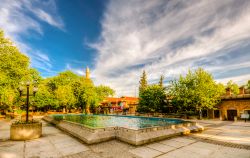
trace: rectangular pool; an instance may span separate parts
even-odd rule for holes
[[[164,126],[168,126],[174,124],[178,124],[182,123],[187,122],[179,119],[158,118],[150,117],[129,116],[113,115],[95,115],[75,114],[67,114],[65,115],[52,115],[53,118],[57,120],[64,120],[72,122],[79,123],[88,127],[96,128],[113,127],[122,127],[132,129],[139,129],[151,127]]]
[[[204,130],[204,128],[195,122],[191,122],[178,119],[161,118],[147,117],[131,116],[103,115],[95,115],[73,114],[66,114],[64,115],[53,115],[45,116],[43,119],[53,124],[57,127],[70,134],[74,136],[88,144],[97,143],[113,139],[118,139],[125,142],[135,145],[139,145],[164,139],[169,137],[183,134],[187,134],[191,132]]]

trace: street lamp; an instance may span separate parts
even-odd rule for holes
[[[26,100],[26,123],[28,123],[28,119],[29,115],[28,112],[29,114],[29,96],[32,96],[29,94],[30,82],[31,81],[27,81],[26,84],[27,91],[26,96],[27,99]],[[23,85],[25,84],[21,83],[20,87],[18,88],[20,95],[21,96],[25,96],[25,95],[23,95],[24,88]],[[37,82],[35,81],[33,85],[34,85],[33,90],[33,94],[35,97],[36,92],[38,91]]]

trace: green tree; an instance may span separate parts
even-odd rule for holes
[[[93,83],[90,79],[82,78],[84,79],[80,81],[75,81],[77,82],[73,83],[73,87],[74,95],[76,96],[77,100],[78,107],[79,106],[83,108],[81,109],[85,110],[82,112],[88,113],[86,114],[90,113],[90,106],[92,105],[96,105],[97,103],[97,96],[95,90],[95,88]]]
[[[250,88],[250,80],[248,80],[247,87],[249,90]]]
[[[42,78],[39,71],[37,69],[31,68],[29,70],[29,75],[26,80],[32,81],[36,81],[38,85],[42,80]]]
[[[146,89],[148,85],[147,84],[147,76],[145,71],[144,69],[141,77],[141,78],[139,82],[140,86],[139,84],[139,97],[141,93]]]
[[[164,80],[164,76],[162,75],[161,74],[159,82],[159,86],[162,88],[164,88],[164,82],[163,84]]]
[[[158,85],[150,85],[142,92],[141,93],[138,107],[138,111],[143,112],[159,112],[163,109],[164,103],[165,105],[166,94],[163,88]]]
[[[0,109],[6,109],[11,108],[14,104],[18,104],[23,105],[25,100],[19,96],[18,88],[21,82],[32,81],[36,81],[39,85],[39,89],[34,98],[30,98],[34,101],[34,106],[41,108],[46,106],[54,108],[63,107],[69,109],[76,107],[84,107],[85,111],[89,112],[89,107],[98,105],[106,96],[113,95],[114,91],[110,88],[106,86],[101,86],[95,87],[91,79],[87,79],[79,76],[70,71],[61,72],[56,76],[50,78],[42,79],[39,72],[36,69],[30,68],[29,58],[20,52],[16,46],[8,39],[4,37],[4,33],[0,29]]]
[[[20,52],[16,46],[8,39],[4,37],[4,33],[0,29],[0,90],[1,88],[0,97],[0,108],[2,108],[6,109],[11,108],[16,101],[18,94],[17,88],[18,88],[20,82],[26,78],[28,78],[30,75],[29,62],[29,58]]]
[[[8,84],[13,87],[13,88],[18,86],[18,85],[22,80],[23,78],[28,76],[29,72],[29,58],[21,53],[18,49],[10,40],[5,38],[3,32],[4,31],[0,31],[0,72],[4,74],[6,77],[8,81],[6,81],[6,84]]]
[[[87,79],[83,78],[82,80],[74,82],[73,85],[73,89],[75,97],[76,95],[77,101],[77,106],[82,108],[84,113],[90,113],[90,110],[92,110],[92,112],[95,112],[95,108],[99,105],[101,101],[103,101],[106,97],[115,95],[114,94],[114,90],[107,86],[102,85],[95,87],[93,83],[90,79]]]
[[[10,87],[3,87],[0,92],[0,95],[1,105],[3,109],[9,109],[9,107],[11,111],[11,106],[12,106],[15,100],[17,94],[16,94],[15,90],[14,90]]]
[[[59,86],[63,86],[71,84],[75,81],[79,81],[80,80],[80,76],[77,75],[71,71],[68,70],[60,73],[58,74],[60,75],[53,77],[53,79],[51,81],[51,83],[55,84],[53,85],[56,90]]]
[[[113,96],[115,93],[115,91],[109,87],[107,86],[101,85],[96,87],[95,86],[95,90],[97,94],[98,100],[99,103],[105,99],[106,97]]]
[[[239,94],[239,86],[231,80],[227,83],[227,84],[226,88],[230,88],[232,93],[236,95]]]
[[[73,83],[77,81],[80,81],[80,76],[77,75],[70,71],[65,71],[60,73],[56,76],[51,78],[48,78],[46,83],[45,83],[48,89],[47,89],[53,99],[52,105],[56,107],[59,105],[62,108],[67,110],[65,111],[69,111],[73,108],[74,108],[77,102],[77,99],[74,94]]]
[[[67,109],[65,110],[70,112],[72,108],[73,108],[76,103],[76,99],[73,93],[73,91],[70,85],[61,85],[63,86],[59,86],[57,90],[55,92],[56,99],[57,99],[60,106]]]
[[[57,99],[56,100],[55,95],[53,95],[49,89],[49,87],[47,85],[47,79],[44,80],[40,82],[42,83],[39,84],[38,89],[39,89],[34,98],[34,106],[38,107],[36,108],[41,108],[48,107],[57,108],[59,107],[59,103]]]
[[[216,84],[216,83],[213,78],[212,75],[205,71],[201,68],[199,68],[193,72],[189,70],[189,71],[186,76],[180,76],[179,80],[175,80],[171,82],[169,94],[174,97],[173,98],[173,102],[177,103],[182,105],[183,109],[194,109],[199,111],[200,117],[201,119],[201,110],[203,109],[212,108],[220,101],[220,97],[225,91],[224,87],[220,84]]]

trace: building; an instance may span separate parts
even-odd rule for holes
[[[88,67],[86,69],[86,77],[85,75],[86,79],[90,79],[90,71]]]
[[[128,110],[128,113],[133,114],[136,112],[136,109],[139,102],[139,98],[135,97],[132,97],[124,96],[120,98],[109,97],[104,100],[101,104],[101,107],[104,108],[108,109],[110,113],[116,112],[120,112],[124,109]]]
[[[109,113],[121,112],[125,109],[128,113],[133,114],[136,112],[136,109],[139,102],[139,98],[135,97],[132,97],[124,96],[120,98],[110,97],[109,97],[104,100],[101,103],[100,107],[101,107],[103,112],[106,113],[103,111],[109,111]],[[86,79],[90,79],[90,70],[87,66],[85,73],[85,77]]]
[[[218,104],[215,108],[215,109],[208,110],[208,117],[211,118],[218,118],[222,120],[234,120],[236,116],[238,120],[239,119],[241,118],[241,114],[245,113],[249,113],[250,115],[250,90],[246,90],[244,87],[240,87],[239,91],[241,92],[237,95],[232,94],[230,89],[227,89],[225,95],[221,97],[221,103]]]

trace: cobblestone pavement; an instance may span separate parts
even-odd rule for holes
[[[210,142],[203,139],[199,139],[191,135],[189,136],[176,137],[137,147],[115,140],[105,142],[97,144],[89,145],[79,141],[51,125],[43,122],[43,137],[35,140],[23,141],[13,141],[9,140],[9,128],[10,122],[0,120],[0,158],[73,158],[140,158],[138,157],[147,158],[187,158],[226,158],[250,158],[250,150],[246,149],[241,149],[236,146],[228,146],[224,144],[216,144],[214,140]],[[241,136],[238,134],[234,135],[236,131],[240,131],[245,137],[247,141],[250,137],[250,135],[246,137],[250,128],[250,124],[235,123],[229,122],[203,121],[203,123],[208,127],[204,134],[208,134],[213,135],[218,128],[221,130],[226,129],[233,131],[231,134],[235,139]],[[196,134],[202,134],[201,132]]]

